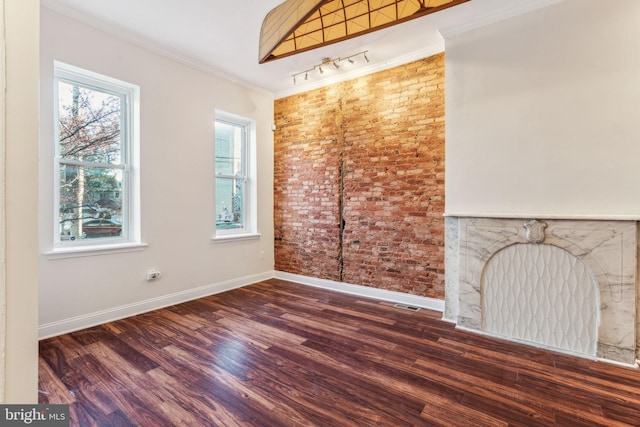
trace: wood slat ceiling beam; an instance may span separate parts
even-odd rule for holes
[[[345,40],[394,25],[464,3],[470,0],[287,0],[269,12],[263,22],[260,35],[259,62],[263,63]]]

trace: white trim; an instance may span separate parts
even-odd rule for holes
[[[219,230],[215,228],[212,240],[217,241],[242,240],[255,239],[261,237],[257,230],[257,182],[256,151],[257,153],[256,120],[221,110],[215,108],[213,145],[214,151],[214,186],[217,191],[217,178],[228,179],[242,179],[245,186],[242,196],[242,201],[244,221],[242,228],[225,230]],[[239,176],[233,175],[221,175],[217,173],[216,140],[216,128],[218,122],[242,129],[242,147],[243,175]],[[214,193],[214,218],[217,214],[218,195]]]
[[[441,312],[444,312],[444,300],[437,299],[381,289],[366,286],[350,284],[323,279],[309,277],[280,271],[275,271],[275,278],[289,281],[301,284],[354,295],[364,297],[404,304]]]
[[[357,68],[347,72],[335,74],[331,77],[306,83],[302,80],[299,84],[286,90],[280,91],[274,94],[276,100],[282,98],[316,89],[345,81],[352,80],[367,75],[406,64],[438,54],[444,51],[444,39],[441,42],[433,44],[412,52],[381,62]],[[371,56],[374,54],[367,54]]]
[[[485,218],[508,219],[546,219],[569,220],[592,220],[615,221],[640,221],[640,215],[570,215],[548,214],[540,213],[536,214],[508,213],[450,213],[448,212],[443,215],[444,217],[465,218]]]
[[[117,320],[189,301],[246,286],[255,283],[273,278],[273,270],[262,273],[208,285],[146,300],[113,308],[40,325],[38,329],[40,340]]]
[[[405,304],[441,312],[444,312],[444,301],[436,299],[380,289],[315,278],[277,271],[268,271],[261,273],[230,280],[183,291],[109,309],[44,324],[38,327],[39,339],[44,339],[64,334],[163,308],[239,288],[273,278],[285,280],[300,284],[348,294],[352,295]]]
[[[53,163],[53,194],[54,198],[53,233],[53,244],[56,249],[78,247],[97,246],[99,251],[103,245],[111,246],[115,241],[124,245],[134,243],[140,244],[141,238],[140,230],[139,171],[140,167],[139,156],[139,120],[140,86],[58,61],[54,61],[54,133],[53,137],[56,142]],[[69,165],[120,170],[122,175],[122,236],[115,238],[104,238],[99,241],[91,240],[62,241],[60,234],[60,192],[59,181],[61,165]],[[120,113],[121,133],[121,158],[120,163],[109,164],[83,161],[61,157],[60,151],[58,123],[59,119],[59,82],[79,85],[98,92],[108,93],[121,99]]]
[[[4,0],[0,0],[0,402],[5,402],[6,374],[5,376],[6,364],[6,323],[7,319],[6,312],[6,210],[5,208],[6,196],[6,84],[5,31]]]
[[[244,233],[242,234],[228,234],[214,235],[211,240],[217,243],[225,243],[234,241],[255,240],[259,240],[262,234],[258,233]]]
[[[92,256],[141,251],[147,248],[149,244],[143,243],[119,243],[115,244],[108,244],[85,246],[66,247],[62,248],[58,247],[50,251],[44,253],[50,260]]]
[[[97,18],[78,11],[55,0],[41,0],[41,5],[50,10],[116,37],[138,47],[174,61],[188,67],[243,86],[248,89],[258,92],[271,97],[273,93],[238,77],[226,73],[214,67],[179,54],[171,52],[150,41],[144,40],[130,32],[121,28],[105,22]]]
[[[478,16],[459,25],[454,25],[442,28],[438,31],[445,39],[460,34],[494,23],[508,19],[531,11],[549,6],[565,0],[522,0],[517,2],[510,2],[509,6],[502,8],[499,10],[491,13],[478,15]]]

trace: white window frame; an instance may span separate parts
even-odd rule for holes
[[[214,233],[212,239],[215,241],[223,241],[252,239],[261,237],[257,230],[257,223],[256,219],[257,211],[256,170],[256,159],[255,155],[256,149],[256,124],[254,120],[227,112],[216,110],[214,121],[214,136],[213,140],[214,154],[214,208],[213,212],[214,220]],[[216,144],[215,139],[215,128],[216,122],[221,122],[240,127],[243,129],[243,152],[244,174],[242,178],[244,183],[243,201],[244,217],[243,227],[239,228],[222,230],[217,229],[215,222],[217,199],[215,193],[216,183],[218,178],[238,179],[238,176],[230,176],[219,173],[215,168],[215,148]]]
[[[140,90],[139,86],[63,63],[54,61],[54,108],[53,117],[54,121],[53,192],[53,253],[93,252],[103,250],[112,251],[120,248],[129,250],[133,247],[141,246],[140,219],[139,182],[139,109]],[[116,95],[122,98],[121,111],[121,163],[117,165],[106,165],[99,163],[65,159],[60,156],[58,116],[59,112],[59,85],[61,81],[80,85],[87,88]],[[105,167],[122,170],[122,231],[121,236],[90,239],[62,240],[60,234],[60,165],[71,165],[85,167]]]

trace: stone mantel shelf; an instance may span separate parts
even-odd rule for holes
[[[450,213],[448,212],[443,214],[444,217],[461,218],[477,218],[500,219],[542,219],[555,220],[591,220],[596,221],[600,220],[605,221],[640,221],[640,215],[569,215],[547,214],[522,214],[472,213]]]

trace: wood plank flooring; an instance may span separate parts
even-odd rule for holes
[[[469,426],[640,426],[640,370],[595,362],[456,330],[453,325],[440,320],[441,313],[422,310],[415,312],[394,308],[392,303],[374,301],[273,279],[240,289],[42,341],[40,345],[40,403],[69,403],[73,426]]]

